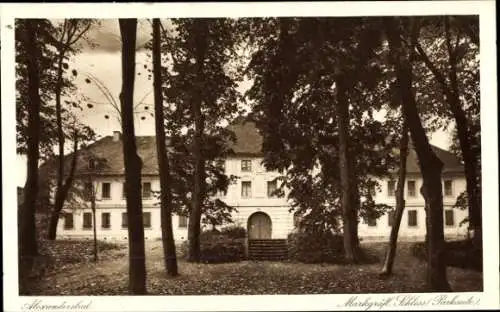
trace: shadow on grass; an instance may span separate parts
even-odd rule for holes
[[[478,272],[482,272],[483,254],[481,248],[477,248],[473,245],[472,240],[461,240],[459,241],[454,241],[446,242],[445,247],[445,260],[447,265],[454,267],[473,270]],[[411,251],[413,255],[420,260],[427,261],[427,249],[425,243],[416,243],[412,246]]]

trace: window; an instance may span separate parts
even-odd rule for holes
[[[126,197],[126,185],[124,182],[122,185],[122,198],[125,199]]]
[[[241,171],[244,172],[251,172],[252,170],[252,165],[251,160],[242,160],[241,163]]]
[[[368,217],[366,221],[367,225],[370,227],[376,227],[377,225],[377,219],[372,217]]]
[[[395,196],[395,181],[393,180],[389,180],[388,183],[388,196],[392,197]]]
[[[448,226],[454,226],[455,222],[454,217],[454,211],[451,209],[447,209],[449,210],[445,210],[445,225]]]
[[[111,197],[111,184],[109,183],[102,183],[102,198],[105,199],[110,199]]]
[[[452,184],[452,180],[445,180],[444,183],[444,195],[447,196],[451,196],[453,195]]]
[[[110,213],[106,212],[101,214],[101,224],[103,229],[109,229],[111,227],[110,220]]]
[[[143,183],[142,192],[142,196],[144,199],[148,199],[152,197],[151,184],[150,182],[145,182]]]
[[[149,212],[143,212],[143,224],[144,228],[151,228],[151,213]]]
[[[273,193],[277,190],[277,182],[275,181],[268,181],[267,184],[267,196],[270,197],[276,197],[276,194]]]
[[[89,159],[88,164],[88,169],[90,170],[94,170],[96,166],[95,165],[96,162],[95,159]]]
[[[127,213],[122,213],[122,228],[127,228],[128,226],[128,220]]]
[[[251,191],[251,182],[249,181],[242,181],[241,197],[244,198],[248,198],[252,196]]]
[[[416,227],[418,225],[417,218],[417,211],[415,210],[408,210],[408,226],[412,227]]]
[[[74,222],[73,213],[65,213],[64,218],[64,229],[73,229],[74,227]]]
[[[409,180],[407,184],[408,188],[408,193],[407,193],[409,197],[416,197],[416,182],[413,180]]]
[[[181,228],[186,228],[187,226],[187,222],[188,220],[186,216],[178,216],[178,227]]]
[[[87,213],[83,213],[83,229],[88,229],[92,228],[92,213],[85,212]]]
[[[293,221],[294,227],[298,228],[300,225],[301,217],[299,213],[297,212],[295,213],[294,213],[293,217]]]
[[[391,227],[393,226],[394,222],[395,215],[395,211],[394,210],[390,210],[388,213],[388,226]]]

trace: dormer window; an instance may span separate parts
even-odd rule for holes
[[[252,165],[251,160],[246,159],[241,161],[241,171],[244,172],[251,172],[252,170]]]

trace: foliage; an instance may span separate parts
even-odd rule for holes
[[[37,58],[39,64],[41,109],[40,110],[40,127],[41,131],[40,154],[45,155],[51,153],[51,149],[57,137],[55,133],[55,114],[54,107],[48,104],[53,100],[55,85],[55,51],[48,43],[50,40],[50,34],[54,29],[53,25],[47,20],[39,20],[37,24],[38,30],[38,38],[41,44],[39,44],[41,51]],[[28,102],[28,72],[27,67],[29,56],[26,50],[26,47],[21,39],[26,27],[26,20],[18,19],[15,25],[16,69],[16,112],[17,152],[20,154],[26,154],[27,130],[27,111],[26,106]]]
[[[216,263],[235,262],[243,260],[245,257],[245,250],[244,239],[234,236],[239,232],[235,231],[224,231],[220,232],[216,230],[203,231],[200,236],[201,254],[200,261],[204,263]],[[181,258],[186,258],[188,255],[188,249],[187,242],[183,242],[180,248]]]
[[[228,184],[235,182],[236,176],[227,176],[217,160],[226,158],[232,152],[228,147],[227,143],[234,139],[234,134],[224,127],[239,114],[239,94],[236,89],[242,77],[237,65],[239,58],[237,53],[242,37],[235,30],[237,20],[227,18],[201,19],[182,18],[184,19],[170,19],[166,22],[171,26],[168,31],[163,28],[162,55],[166,62],[163,67],[165,106],[166,134],[169,139],[169,151],[172,183],[173,212],[188,216],[192,203],[196,158],[195,125],[196,121],[193,109],[193,101],[200,101],[202,117],[198,127],[201,132],[201,153],[205,165],[201,222],[213,227],[232,222],[231,215],[236,209],[215,196],[219,193],[227,191]],[[200,42],[195,40],[201,22],[206,26],[206,36],[199,39],[204,42],[206,51],[202,64],[198,64]],[[199,73],[200,65],[204,73]]]
[[[288,197],[291,201],[292,209],[304,217],[304,226],[317,226],[339,231],[340,201],[340,178],[338,172],[338,131],[336,123],[336,111],[335,82],[339,79],[350,81],[349,95],[351,120],[349,129],[350,143],[350,154],[355,155],[353,168],[359,194],[361,214],[377,214],[386,207],[370,204],[366,196],[377,184],[375,178],[383,176],[396,165],[396,157],[392,152],[396,144],[396,128],[392,119],[382,122],[375,119],[374,115],[386,102],[381,100],[389,90],[385,85],[383,70],[376,66],[382,63],[382,55],[379,50],[380,36],[376,20],[361,18],[335,19],[303,18],[282,18],[274,19],[251,20],[248,27],[256,33],[251,36],[256,46],[246,73],[255,82],[246,95],[253,104],[253,117],[264,134],[264,163],[269,170],[287,171],[281,178],[281,188],[290,190]],[[276,80],[280,80],[280,85],[274,85]]]
[[[462,191],[458,196],[454,205],[453,204],[453,208],[461,210],[465,210],[468,209],[468,204],[467,193],[466,191]],[[462,226],[463,224],[467,224],[469,223],[469,219],[470,218],[466,217],[459,223],[459,226]]]
[[[40,112],[41,133],[40,149],[41,159],[47,159],[54,154],[53,148],[57,143],[57,131],[55,97],[57,86],[57,50],[60,46],[56,38],[60,33],[62,26],[50,20],[40,19],[38,23],[39,33],[38,39],[42,51],[37,57],[39,64],[41,107]],[[70,47],[63,63],[63,75],[61,93],[64,105],[61,110],[65,139],[72,141],[77,139],[80,144],[91,141],[95,135],[91,129],[77,120],[75,113],[82,109],[83,102],[87,99],[79,93],[74,82],[79,72],[69,67],[68,62],[73,55],[79,52],[78,44]],[[19,19],[15,23],[16,69],[16,111],[17,153],[26,154],[27,124],[27,57],[26,50],[20,39],[20,35],[25,27],[25,20]],[[69,19],[69,23],[79,23],[87,25],[93,24],[94,20],[82,19]]]

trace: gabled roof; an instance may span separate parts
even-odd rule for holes
[[[106,136],[81,151],[80,152],[80,160],[77,167],[77,172],[84,172],[88,170],[88,162],[82,160],[88,155],[94,155],[94,157],[103,158],[107,160],[106,168],[99,172],[103,175],[124,175],[124,170],[122,144],[122,140],[114,140],[113,136]],[[262,145],[263,139],[256,126],[253,121],[244,121],[240,120],[228,127],[235,133],[236,142],[228,142],[229,147],[234,151],[236,157],[248,157],[252,156],[256,157],[263,156],[262,149]],[[137,136],[136,139],[138,154],[143,162],[142,175],[158,175],[158,166],[156,154],[156,143],[155,136]],[[463,166],[458,158],[450,152],[432,145],[435,154],[444,162],[443,173],[463,173]],[[410,149],[407,160],[407,173],[419,173],[418,158],[414,149],[410,147]],[[70,156],[66,156],[66,164],[69,171]],[[51,166],[49,161],[41,167]],[[55,165],[55,159],[50,162]]]

